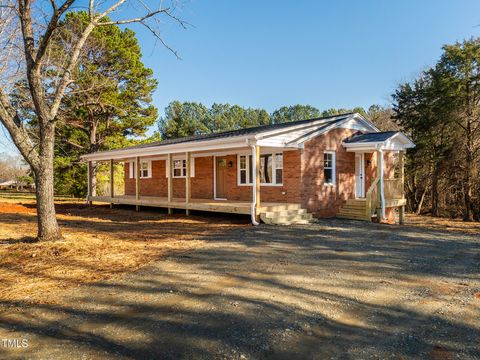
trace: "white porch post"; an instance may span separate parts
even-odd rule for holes
[[[260,146],[256,146],[255,162],[256,166],[255,179],[256,177],[256,221],[260,221],[261,196],[261,188],[260,167]]]
[[[186,152],[186,168],[185,189],[185,199],[186,215],[190,215],[190,211],[189,206],[191,195],[191,165],[190,167],[191,161],[191,154],[190,152]]]
[[[383,151],[381,148],[377,149],[377,178],[379,177],[380,179],[378,187],[378,194],[380,205],[380,211],[377,212],[377,217],[379,221],[379,224],[386,216],[385,206],[384,187],[384,162],[383,155],[384,155]]]
[[[404,167],[405,159],[405,151],[400,151],[399,154],[399,162],[400,178],[402,193],[402,200],[406,199],[405,198],[405,191],[404,187],[405,181],[405,171]],[[402,226],[405,222],[405,205],[401,204],[403,205],[399,207],[399,222]]]
[[[113,201],[114,195],[114,163],[113,159],[110,159],[110,197]],[[113,202],[110,203],[110,208],[113,208]]]
[[[135,167],[134,171],[135,177],[135,185],[136,205],[136,211],[139,211],[140,209],[139,203],[140,197],[139,190],[140,182],[139,184],[140,176],[140,157],[137,156],[135,162]]]
[[[90,207],[92,204],[91,198],[92,194],[91,190],[92,186],[91,171],[92,166],[91,165],[91,161],[88,161],[87,164],[87,202]]]
[[[173,208],[170,207],[171,203],[173,200],[173,178],[172,180],[173,172],[173,158],[172,153],[169,153],[168,156],[167,162],[166,162],[168,178],[167,179],[167,199],[169,207],[168,208],[168,214],[173,214]]]

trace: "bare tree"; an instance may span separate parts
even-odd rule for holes
[[[38,239],[42,241],[61,239],[61,232],[56,219],[54,206],[53,167],[55,128],[58,118],[58,112],[63,99],[75,81],[73,74],[83,48],[89,36],[95,27],[114,24],[118,25],[136,23],[143,25],[164,45],[168,47],[161,36],[158,25],[161,17],[165,17],[186,26],[175,14],[177,2],[133,0],[117,0],[113,1],[89,0],[86,10],[89,15],[89,20],[80,33],[72,35],[68,46],[64,48],[60,56],[53,48],[56,44],[55,37],[61,35],[62,19],[66,13],[74,8],[78,10],[84,2],[77,0],[64,0],[60,3],[54,0],[47,2],[39,0],[0,0],[0,58],[7,58],[2,74],[7,74],[0,83],[0,121],[6,128],[16,146],[35,174],[37,203]],[[33,111],[38,123],[38,131],[33,135],[26,126],[19,110],[12,101],[13,84],[24,81],[33,105]],[[134,17],[125,17],[125,14],[135,14]],[[18,61],[16,65],[12,59]]]

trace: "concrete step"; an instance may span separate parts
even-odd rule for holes
[[[284,225],[285,224],[308,223],[312,219],[312,215],[308,213],[304,213],[300,214],[287,215],[277,216],[272,216],[268,217],[264,215],[266,214],[261,214],[260,216],[263,222],[267,224],[275,224],[279,225],[280,224]]]
[[[288,204],[280,204],[276,205],[262,206],[261,208],[261,212],[274,212],[278,211],[297,210],[302,209],[301,204],[290,203]]]
[[[307,213],[306,209],[295,209],[293,210],[288,210],[272,211],[268,211],[263,213],[265,216],[270,218],[272,217],[285,216],[294,215],[307,214]]]
[[[296,220],[294,221],[272,222],[265,222],[265,224],[272,225],[294,225],[309,224],[310,222],[310,220]]]

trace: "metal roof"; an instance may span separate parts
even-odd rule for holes
[[[124,148],[122,150],[131,149],[138,149],[183,143],[199,141],[206,141],[216,139],[234,137],[240,136],[253,135],[267,131],[283,129],[287,129],[290,127],[301,125],[320,120],[326,120],[332,118],[332,120],[324,124],[329,125],[344,120],[349,116],[353,115],[353,113],[346,113],[337,115],[289,122],[276,124],[272,124],[241,129],[221,132],[195,135],[192,136],[147,143]]]

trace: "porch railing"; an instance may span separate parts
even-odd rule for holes
[[[372,183],[366,194],[366,220],[371,221],[371,218],[376,209],[378,205],[378,184],[380,180],[379,178],[376,178]]]
[[[397,178],[393,179],[385,179],[384,182],[384,191],[385,199],[391,200],[392,199],[402,199],[403,197],[403,186],[402,182],[400,178]]]

